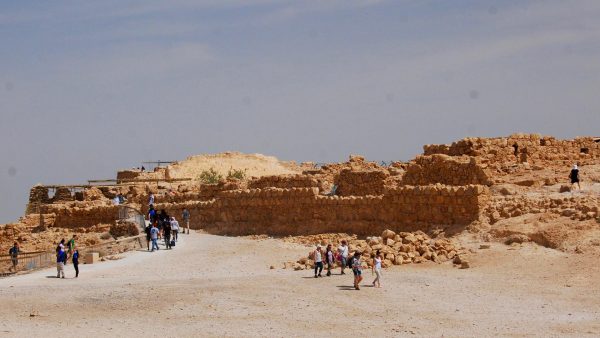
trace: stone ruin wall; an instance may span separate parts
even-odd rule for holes
[[[462,156],[457,156],[453,157],[442,154],[435,154],[428,156],[418,156],[408,164],[406,171],[402,179],[402,183],[408,185],[424,185],[440,183],[440,184],[460,186],[472,184],[489,186],[493,183],[491,175],[478,161],[476,157]]]
[[[548,161],[570,164],[575,160],[582,164],[600,161],[599,145],[591,138],[583,138],[572,141],[564,141],[532,135],[520,135],[506,138],[486,139],[464,139],[449,145],[432,145],[424,147],[426,153],[394,171],[392,167],[384,168],[354,156],[348,163],[332,164],[306,171],[301,175],[266,176],[242,182],[224,181],[214,185],[189,186],[185,189],[171,189],[166,193],[156,194],[157,209],[164,208],[179,219],[183,208],[187,207],[192,212],[192,228],[203,228],[212,233],[236,235],[255,234],[288,235],[312,234],[328,232],[346,232],[359,234],[370,234],[389,228],[398,231],[409,231],[422,229],[432,225],[467,225],[484,217],[494,221],[529,210],[512,211],[508,201],[498,201],[498,207],[491,208],[489,187],[498,173],[493,166],[513,165],[522,159],[542,165]],[[112,223],[118,217],[118,207],[111,205],[108,199],[115,195],[115,189],[125,192],[130,202],[141,205],[145,214],[148,195],[153,185],[142,184],[114,188],[97,187],[84,190],[80,197],[71,196],[67,189],[58,189],[52,200],[48,196],[48,189],[40,186],[32,187],[27,213],[36,213],[41,202],[45,213],[55,213],[55,226],[64,227],[92,226],[99,223]],[[323,196],[332,182],[338,185],[337,196]],[[577,213],[589,219],[589,211],[584,208]],[[515,156],[514,144],[519,149]]]
[[[571,165],[577,162],[582,165],[596,163],[600,161],[600,144],[593,137],[584,137],[571,140],[559,140],[553,137],[545,137],[535,134],[517,134],[504,138],[466,138],[448,145],[424,145],[424,155],[443,154],[453,156],[460,156],[464,155],[478,157],[485,163],[504,165],[519,163],[525,163],[543,165]]]
[[[165,209],[170,215],[181,215],[182,209],[187,207],[191,214],[191,223],[202,228],[211,233],[230,235],[264,234],[277,235],[300,235],[330,232],[345,232],[363,235],[381,231],[387,228],[399,231],[418,230],[430,225],[467,225],[479,219],[489,197],[489,190],[486,186],[473,185],[458,187],[433,185],[417,187],[408,186],[386,190],[384,194],[377,196],[352,196],[346,197],[334,196],[330,197],[319,195],[318,188],[293,188],[289,189],[273,188],[224,191],[213,201],[190,201],[180,204],[166,203],[157,205],[157,209]]]
[[[390,175],[385,169],[356,170],[352,168],[345,168],[340,171],[339,175],[335,178],[335,182],[338,186],[336,193],[341,196],[363,196],[372,195],[374,196],[383,194],[386,186],[385,181]]]
[[[248,188],[253,189],[260,189],[272,187],[279,188],[312,188],[314,187],[319,188],[320,184],[319,180],[313,176],[307,175],[295,174],[297,175],[276,175],[264,176],[254,179],[250,180],[248,183]]]

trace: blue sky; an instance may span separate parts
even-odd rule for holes
[[[409,160],[427,143],[445,143],[467,136],[499,136],[519,132],[535,132],[564,138],[597,134],[600,103],[600,2],[587,0],[569,1],[462,1],[358,0],[304,1],[250,0],[104,1],[0,1],[0,110],[3,122],[0,126],[0,186],[0,222],[11,221],[22,214],[31,184],[80,183],[88,179],[113,177],[116,169],[140,165],[140,161],[154,159],[181,159],[192,154],[233,150],[271,154],[286,160],[343,161],[350,154],[362,154],[373,160]]]

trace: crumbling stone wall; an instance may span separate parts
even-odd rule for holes
[[[537,134],[515,134],[508,137],[496,138],[466,138],[455,142],[450,145],[424,145],[424,155],[443,154],[454,156],[466,155],[479,157],[484,162],[504,165],[518,163],[524,163],[544,165],[549,163],[551,164],[570,165],[576,162],[583,164],[599,163],[600,157],[600,143],[596,142],[594,138],[590,137],[577,138],[573,140],[559,140],[553,137],[543,137]]]
[[[44,212],[50,214],[55,214],[54,227],[70,228],[87,227],[91,227],[98,224],[113,224],[118,218],[118,206],[110,205],[100,205],[78,204],[82,207],[74,207],[74,205],[60,204],[51,204],[44,206]],[[73,202],[74,204],[79,202]]]
[[[71,192],[69,188],[65,187],[58,187],[55,189],[55,193],[51,201],[53,203],[59,203],[73,201],[74,197]]]
[[[410,162],[402,179],[402,184],[413,185],[425,185],[438,183],[449,185],[461,185],[476,184],[488,186],[492,184],[491,174],[480,165],[475,157],[465,156],[450,156],[442,154],[436,154],[428,156],[417,156],[416,159]]]
[[[457,187],[436,185],[418,187],[406,186],[387,190],[380,196],[320,196],[317,188],[295,188],[287,189],[275,188],[223,191],[214,200],[202,202],[190,202],[183,204],[158,204],[157,208],[167,210],[168,214],[179,215],[185,206],[191,211],[191,222],[194,228],[201,227],[212,233],[234,235],[259,234],[284,235],[298,235],[331,232],[344,232],[362,235],[389,228],[399,231],[416,230],[428,225],[466,225],[478,219],[488,199],[489,193],[487,187],[475,185]]]
[[[307,175],[303,175],[298,174],[294,175],[278,175],[264,176],[250,180],[248,183],[248,188],[253,189],[260,189],[269,187],[284,188],[306,188],[319,187],[319,182],[317,178]]]
[[[336,194],[342,196],[355,196],[378,195],[383,194],[385,187],[385,179],[390,176],[386,169],[379,168],[366,170],[350,168],[346,168],[341,170],[335,182],[338,186]]]
[[[49,193],[49,189],[46,187],[41,185],[37,185],[31,188],[29,197],[29,201],[26,208],[25,214],[28,215],[32,213],[37,213],[38,209],[41,204],[46,204],[50,203]]]

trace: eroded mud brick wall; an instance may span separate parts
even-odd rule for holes
[[[377,196],[368,196],[330,197],[318,195],[318,188],[295,188],[287,189],[275,188],[223,191],[215,200],[208,202],[190,202],[183,204],[160,204],[156,207],[165,209],[171,214],[180,216],[184,206],[190,210],[194,227],[201,227],[214,234],[241,235],[252,234],[291,235],[312,234],[328,232],[346,232],[364,235],[390,228],[398,231],[419,229],[429,225],[466,225],[479,218],[489,196],[487,187],[476,185],[457,187],[433,185],[417,187],[407,186],[386,190],[384,194]]]
[[[467,185],[471,184],[482,185],[492,185],[491,175],[478,163],[476,157],[464,156],[456,156],[454,157],[442,154],[435,154],[430,156],[417,156],[415,160],[409,163],[405,173],[402,179],[402,183],[408,185],[426,185],[438,183],[448,185]]]
[[[449,145],[424,145],[424,155],[443,154],[454,156],[466,155],[479,157],[489,163],[507,164],[512,163],[549,164],[572,164],[576,162],[583,164],[599,163],[600,157],[600,144],[590,137],[578,138],[571,140],[559,140],[553,137],[542,137],[536,134],[516,134],[506,138],[468,138],[460,140]]]

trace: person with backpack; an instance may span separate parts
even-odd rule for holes
[[[330,244],[328,244],[326,248],[325,257],[325,262],[327,265],[327,276],[331,276],[331,270],[335,262],[334,254],[332,250],[332,245]]]
[[[348,265],[348,257],[349,251],[348,246],[346,240],[342,240],[340,245],[337,250],[338,250],[338,256],[340,260],[341,270],[341,275],[345,274],[344,270]]]
[[[17,269],[18,261],[18,256],[20,252],[19,246],[17,242],[14,242],[14,246],[9,249],[9,255],[11,259],[12,264],[12,268],[16,273]]]
[[[65,276],[64,269],[67,255],[66,254],[64,250],[64,249],[59,247],[59,249],[56,256],[57,258],[57,278],[63,278],[64,280]]]
[[[79,260],[79,253],[77,247],[74,247],[72,256],[72,260],[74,268],[76,273],[75,277],[77,278],[79,273],[79,269],[78,267],[79,263],[78,258]]]
[[[354,276],[354,286],[356,290],[360,290],[359,284],[363,279],[362,274],[362,270],[361,253],[357,251],[356,251],[351,261],[352,263],[352,269]]]
[[[579,165],[575,164],[570,172],[569,177],[571,182],[571,186],[572,188],[574,184],[577,184],[579,190],[581,191],[580,181],[579,176],[579,171],[578,166]]]
[[[380,251],[381,250],[377,250],[375,255],[373,259],[372,268],[372,273],[376,273],[376,277],[375,279],[372,283],[373,287],[381,288],[381,282],[380,284],[381,277],[382,261],[382,257]]]

